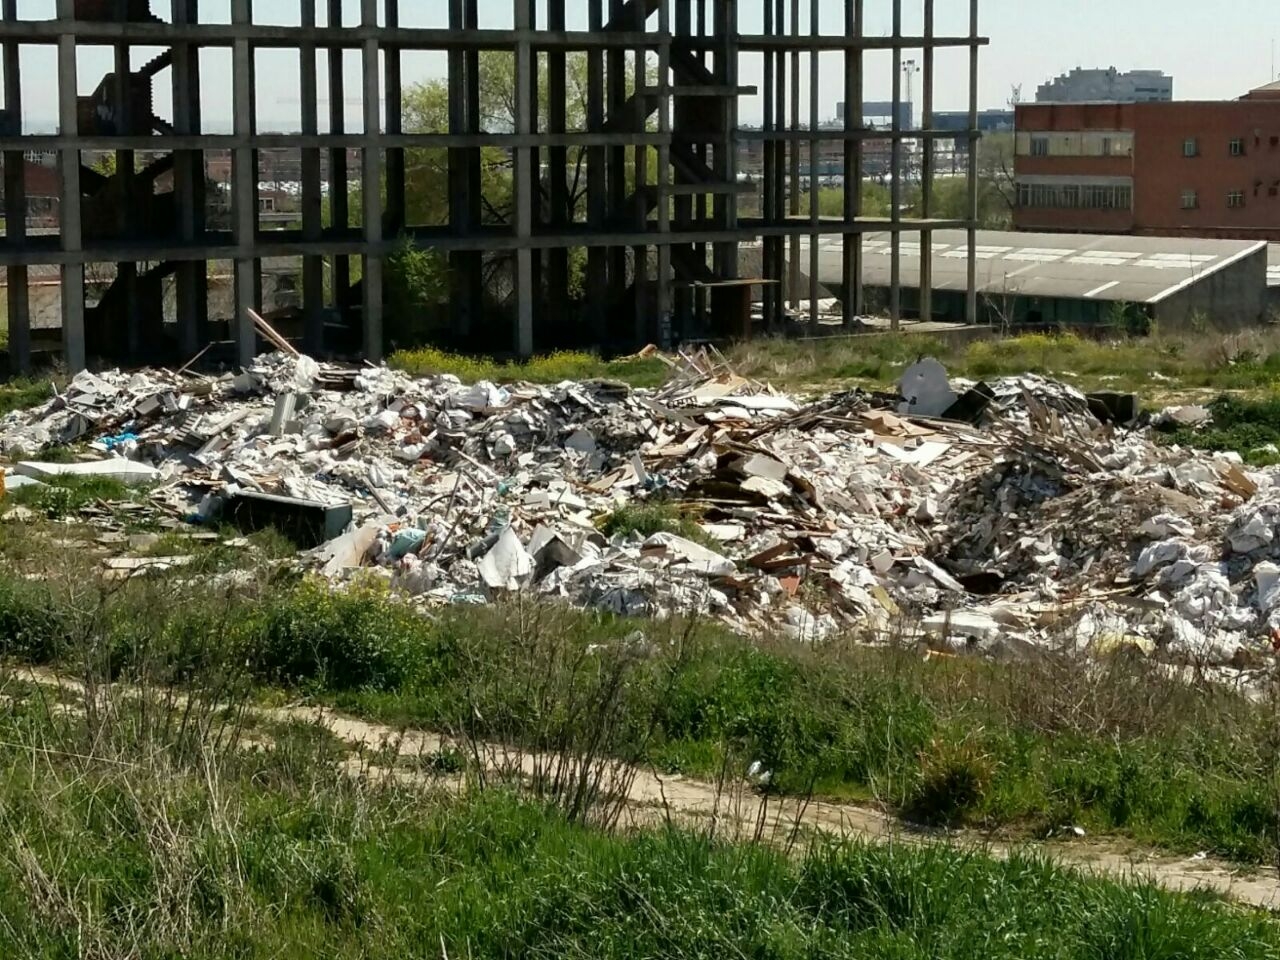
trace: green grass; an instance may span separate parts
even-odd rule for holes
[[[37,406],[52,398],[52,381],[48,379],[19,377],[0,383],[0,416],[4,415],[16,410],[22,410]]]
[[[601,532],[608,537],[633,534],[646,538],[660,532],[668,532],[716,550],[721,546],[705,533],[701,527],[674,503],[645,502],[647,503],[621,506],[604,517],[600,525]]]
[[[449,353],[433,348],[398,351],[388,360],[391,366],[414,376],[453,374],[465,382],[487,380],[505,383],[521,381],[543,384],[552,384],[567,380],[606,379],[625,382],[633,386],[657,386],[667,378],[667,366],[658,359],[625,358],[606,362],[593,355],[582,352],[564,351],[534,358],[522,363],[495,361],[489,358]]]
[[[183,679],[234,672],[255,686],[306,694],[372,719],[543,749],[590,743],[595,751],[696,776],[739,775],[755,760],[772,772],[774,791],[871,800],[916,819],[1038,836],[1071,824],[1181,851],[1207,850],[1246,862],[1274,861],[1280,852],[1280,750],[1275,703],[1253,705],[1223,690],[1168,681],[1143,664],[1119,659],[1087,671],[1082,662],[1052,657],[1010,665],[964,660],[923,662],[913,651],[875,650],[847,640],[814,649],[780,640],[754,646],[709,625],[631,621],[529,604],[493,609],[452,608],[431,619],[388,595],[384,583],[372,578],[346,591],[246,561],[255,574],[247,586],[193,585],[189,569],[104,587],[95,594],[92,572],[74,552],[33,550],[28,531],[0,528],[0,655],[83,670],[87,662],[115,676]]]
[[[454,798],[422,786],[351,778],[336,771],[345,748],[302,724],[253,729],[248,750],[235,748],[236,731],[206,703],[148,707],[117,700],[100,715],[50,714],[35,696],[0,708],[0,955],[18,957],[348,958],[594,958],[601,959],[754,957],[776,960],[1037,960],[1179,960],[1183,958],[1271,960],[1280,956],[1280,928],[1273,917],[1227,905],[1212,897],[1169,894],[1142,882],[1119,883],[1068,871],[1028,853],[1001,860],[951,846],[870,846],[809,837],[790,853],[770,845],[723,841],[673,827],[610,834],[497,788]]]
[[[1280,463],[1280,453],[1267,449],[1270,444],[1280,448],[1280,396],[1272,394],[1263,399],[1253,400],[1222,396],[1209,405],[1213,420],[1203,428],[1180,428],[1157,435],[1162,442],[1181,445],[1208,451],[1237,451],[1248,463],[1258,466],[1270,466]]]
[[[116,478],[107,476],[55,476],[39,485],[26,486],[12,491],[7,498],[13,504],[25,506],[43,513],[51,520],[72,516],[89,506],[102,502],[135,500],[143,493],[136,487],[131,487]]]
[[[979,379],[1035,373],[1063,379],[1083,387],[1165,392],[1178,389],[1244,390],[1268,387],[1280,380],[1280,335],[1268,327],[1230,334],[1208,332],[1201,334],[1087,338],[1071,334],[1032,334],[961,344],[932,335],[888,334],[818,342],[760,342],[739,346],[729,356],[740,374],[792,386],[853,380],[881,386],[893,385],[908,365],[925,356],[939,359],[953,376]]]

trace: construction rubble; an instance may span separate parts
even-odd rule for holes
[[[976,384],[951,383],[933,360],[905,371],[900,397],[848,391],[806,402],[736,375],[716,354],[673,357],[670,381],[652,392],[601,381],[532,385],[465,384],[450,375],[416,379],[386,368],[345,369],[282,353],[263,357],[248,371],[217,377],[159,372],[81,374],[45,405],[0,418],[0,450],[11,463],[9,486],[69,471],[104,473],[147,486],[149,509],[187,525],[282,523],[301,545],[300,560],[335,582],[374,574],[425,605],[485,604],[519,591],[625,616],[707,615],[746,635],[779,631],[813,641],[840,635],[1010,656],[1062,644],[1101,654],[1122,649],[1175,662],[1252,669],[1266,666],[1280,641],[1280,470],[1247,470],[1237,458],[1157,445],[1144,429],[1113,423],[1114,398],[1088,398],[1061,383],[1031,376]],[[41,463],[40,452],[68,445],[83,453],[79,463]]]

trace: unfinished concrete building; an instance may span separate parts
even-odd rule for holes
[[[806,290],[799,283],[800,238],[845,237],[840,298],[847,324],[861,313],[862,233],[889,231],[895,290],[906,238],[927,292],[931,232],[974,228],[976,151],[970,150],[968,216],[933,217],[931,149],[924,150],[916,217],[904,217],[902,176],[893,177],[890,217],[864,218],[859,189],[845,189],[841,216],[820,213],[816,156],[824,140],[843,144],[843,184],[862,182],[862,142],[890,140],[897,171],[905,148],[958,134],[932,129],[935,52],[948,48],[967,58],[971,145],[977,141],[978,0],[960,0],[967,27],[948,37],[935,31],[934,0],[910,0],[920,32],[904,34],[903,0],[288,0],[46,0],[43,20],[16,0],[1,0],[5,106],[0,124],[3,155],[10,366],[24,372],[43,359],[29,301],[34,275],[61,280],[57,348],[72,371],[97,362],[172,361],[219,342],[230,361],[244,362],[263,346],[246,308],[264,308],[264,263],[299,260],[297,294],[279,318],[281,329],[309,352],[381,358],[388,345],[430,339],[458,348],[519,357],[562,345],[618,351],[644,343],[780,332],[803,302],[817,325],[817,268]],[[840,59],[844,104],[864,103],[864,56],[891,56],[893,101],[902,103],[904,54],[923,64],[922,129],[904,129],[901,109],[892,129],[871,131],[855,106],[834,127],[819,122],[819,57]],[[443,285],[432,303],[392,303],[391,268],[408,251],[427,252]],[[52,156],[59,183],[56,228],[30,226],[24,170],[36,158]],[[405,63],[431,58],[446,93],[437,126],[424,126],[423,98],[406,105]],[[299,128],[276,133],[258,121],[263,89],[297,94]],[[230,128],[217,129],[204,118],[216,55],[228,61]],[[34,88],[56,89],[57,133],[31,129],[28,101]],[[736,168],[741,143],[754,137],[764,143],[763,175],[752,184]],[[486,71],[509,62],[503,115],[494,119]],[[297,58],[293,77],[260,66],[268,51]],[[750,95],[762,101],[762,123],[740,123],[739,100]],[[272,186],[262,158],[285,155],[288,183]],[[22,70],[37,48],[51,52],[56,71]],[[759,266],[743,277],[742,244],[760,245]],[[746,57],[763,66],[758,87],[741,82]],[[868,7],[892,30],[867,30]],[[114,66],[92,75],[90,50]],[[421,330],[404,324],[410,313],[431,318]],[[971,243],[968,317],[975,317]],[[757,199],[747,215],[739,198],[749,191]],[[212,296],[225,277],[226,297]]]

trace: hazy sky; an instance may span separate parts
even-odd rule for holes
[[[1160,68],[1175,76],[1175,96],[1180,99],[1231,99],[1272,78],[1272,38],[1280,38],[1280,10],[1273,0],[1231,0],[1225,5],[1196,0],[1080,0],[1052,3],[1041,0],[982,0],[980,31],[992,40],[981,56],[980,103],[984,108],[1004,106],[1015,84],[1021,84],[1023,99],[1033,100],[1037,84],[1074,67]],[[265,50],[259,54],[259,129],[293,129],[298,126],[297,55]],[[24,118],[29,131],[47,130],[56,117],[55,53],[52,47],[23,47]],[[225,129],[230,120],[230,50],[224,49],[204,53],[203,110],[209,130]],[[967,55],[960,49],[937,54],[936,108],[961,110],[967,106]],[[836,53],[820,56],[819,116],[834,117],[836,101],[843,97],[843,58]],[[446,0],[402,0],[402,22],[408,26],[445,26]],[[893,70],[888,52],[867,55],[867,99],[888,99]],[[81,49],[79,85],[82,94],[92,91],[110,67],[110,53],[104,48]],[[968,0],[936,0],[938,33],[967,33]],[[406,83],[440,75],[444,63],[442,54],[409,54],[403,63]],[[255,0],[257,18],[267,23],[298,23],[297,0]],[[347,109],[352,129],[359,129],[361,113],[358,56],[348,53]],[[513,7],[509,0],[481,0],[482,26],[510,27]],[[890,0],[867,0],[867,34],[884,34],[890,30]],[[843,1],[822,0],[820,25],[823,32],[836,33],[843,27]],[[230,0],[199,0],[202,20],[229,21]],[[740,0],[742,30],[759,31],[761,0]],[[19,0],[20,17],[50,18],[55,0]],[[904,31],[921,30],[922,0],[904,0]],[[760,82],[762,62],[759,56],[743,58],[741,82]],[[760,98],[745,98],[740,107],[744,122],[759,119]],[[169,115],[168,83],[156,83],[157,113]],[[570,27],[586,28],[582,3],[570,0]],[[346,0],[346,22],[353,25],[359,18],[359,0]],[[135,67],[155,56],[159,49],[135,49]],[[152,0],[153,9],[167,16],[168,0]],[[808,0],[803,0],[802,30],[808,32]],[[539,0],[541,18],[546,0]],[[807,60],[801,70],[807,81]]]

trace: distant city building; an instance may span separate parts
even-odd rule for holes
[[[1158,70],[1137,70],[1121,73],[1114,67],[1107,69],[1083,69],[1079,67],[1037,87],[1036,103],[1062,103],[1104,101],[1117,102],[1163,102],[1173,100],[1173,78]]]
[[[865,101],[863,105],[862,115],[864,124],[869,127],[879,129],[888,129],[893,126],[894,108],[892,101]],[[903,101],[899,106],[899,120],[902,129],[911,129],[913,122],[913,105],[909,102]],[[846,103],[840,100],[836,105],[836,118],[842,126],[846,112]]]
[[[1234,101],[1147,103],[1020,104],[1016,113],[1015,176],[1018,200],[1013,223],[1021,230],[1280,240],[1280,84],[1271,84]]]

